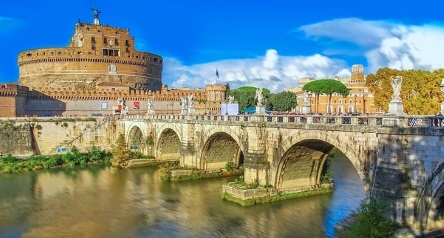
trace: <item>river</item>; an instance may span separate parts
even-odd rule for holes
[[[342,155],[336,155],[331,164],[336,188],[332,194],[304,198],[248,207],[243,207],[221,199],[220,193],[222,184],[232,181],[237,177],[179,182],[169,182],[160,180],[156,173],[157,168],[117,169],[104,166],[93,166],[68,169],[53,169],[12,174],[0,174],[0,237],[333,237],[335,225],[352,211],[357,209],[364,196],[364,190],[356,171],[348,160]]]

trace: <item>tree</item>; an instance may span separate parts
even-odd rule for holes
[[[341,82],[337,80],[333,79],[320,79],[318,80],[312,81],[308,83],[303,86],[302,90],[311,92],[315,94],[316,104],[316,112],[318,111],[319,97],[320,94],[324,94],[329,96],[329,101],[328,108],[327,112],[330,112],[331,100],[332,94],[337,93],[343,96],[348,96],[349,94],[349,89]]]
[[[235,89],[230,90],[230,95],[234,96],[235,100],[239,103],[239,108],[240,110],[244,110],[252,106],[256,106],[255,101],[255,97],[256,87],[246,86]],[[270,94],[270,91],[267,89],[263,89],[263,92],[266,99]]]
[[[439,87],[441,80],[444,76],[444,69],[434,70],[436,71],[412,70],[400,70],[385,68],[383,68],[378,70],[375,74],[369,74],[366,79],[366,84],[373,93],[374,91],[374,103],[379,109],[387,112],[389,103],[391,100],[393,90],[390,84],[391,78],[399,75],[403,77],[403,80],[400,95],[404,106],[404,110],[407,114],[426,115],[434,114],[440,110],[440,102],[442,101],[443,97]]]
[[[269,101],[271,105],[270,109],[280,111],[288,111],[296,107],[297,103],[297,98],[295,94],[291,92],[286,91],[275,94],[270,94],[270,97]]]
[[[114,166],[121,166],[122,164],[123,163],[130,158],[130,151],[128,148],[123,134],[119,134],[119,135],[116,142],[116,146],[113,150],[113,153],[111,161],[111,165]]]
[[[384,211],[388,205],[373,198],[370,198],[365,200],[358,214],[356,214],[355,218],[348,230],[346,236],[351,238],[358,237],[381,238],[391,237],[395,234],[396,230],[395,224],[388,218],[384,216]]]

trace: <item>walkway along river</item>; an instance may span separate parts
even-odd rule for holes
[[[10,174],[0,174],[0,237],[222,237],[333,237],[335,225],[353,210],[357,209],[364,196],[363,186],[354,168],[348,159],[336,154],[332,162],[336,190],[331,194],[245,207],[223,200],[220,193],[222,184],[233,181],[236,177],[195,181],[169,182],[160,180],[154,168],[117,169],[109,167],[99,166],[68,169],[56,169]]]

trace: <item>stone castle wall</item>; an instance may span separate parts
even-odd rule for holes
[[[60,48],[56,49],[38,50],[21,52],[19,56],[19,81],[21,85],[25,85],[29,87],[49,87],[58,88],[75,86],[79,88],[93,88],[98,84],[105,82],[114,82],[121,83],[130,87],[151,90],[159,90],[161,87],[161,80],[162,64],[160,60],[156,62],[151,62],[145,59],[160,57],[152,54],[145,53],[141,53],[143,59],[108,57],[92,54],[94,55],[84,55],[82,51],[76,52],[76,48]]]

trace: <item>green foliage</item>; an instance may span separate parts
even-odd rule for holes
[[[339,94],[345,97],[349,95],[349,89],[341,82],[335,79],[318,79],[320,80],[315,80],[308,83],[304,85],[302,89],[303,91],[307,91],[315,94],[316,105],[320,104],[319,103],[319,95],[324,94],[329,96],[329,107],[327,108],[330,108],[332,95],[335,93]],[[318,108],[317,105],[316,108]]]
[[[64,128],[67,128],[68,127],[68,123],[67,122],[63,122],[61,126]]]
[[[256,87],[246,86],[236,89],[230,90],[230,95],[234,96],[234,97],[239,104],[239,110],[243,110],[249,107],[254,106],[256,105],[255,100]],[[266,99],[270,95],[270,91],[269,90],[264,88],[263,92]]]
[[[50,168],[62,166],[65,167],[71,167],[88,163],[99,163],[103,162],[107,163],[109,160],[110,154],[93,147],[93,149],[87,153],[81,153],[76,147],[72,147],[68,153],[64,154],[59,154],[48,156],[32,156],[26,159],[18,159],[12,156],[7,156],[0,159],[0,173],[20,172],[23,171],[36,170],[46,168]]]
[[[373,198],[365,200],[358,214],[356,214],[355,219],[347,231],[346,236],[351,238],[358,237],[381,238],[392,237],[395,233],[396,229],[395,225],[391,220],[384,216],[384,211],[388,206],[388,205]]]
[[[38,130],[41,130],[42,128],[42,126],[40,125],[36,125],[36,127],[34,127]]]
[[[150,146],[154,145],[154,139],[152,135],[151,135],[147,137],[146,142],[147,145]]]
[[[123,134],[119,134],[118,138],[116,142],[116,147],[113,148],[113,155],[111,161],[111,165],[114,166],[121,166],[122,164],[123,163],[131,157],[130,152],[130,151],[128,148]]]
[[[288,111],[297,106],[297,98],[295,94],[291,92],[285,91],[280,93],[275,94],[271,94],[269,100],[270,104],[269,107],[271,110],[282,111]]]
[[[230,170],[234,169],[234,162],[232,161],[227,161],[226,165],[225,166],[225,170],[228,171],[232,171]]]

